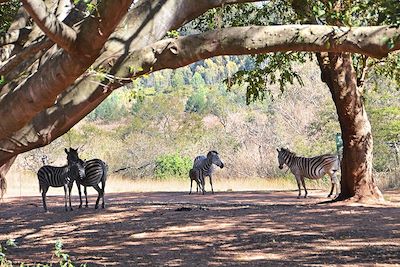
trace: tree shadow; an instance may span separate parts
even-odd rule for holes
[[[55,241],[60,238],[63,242],[65,251],[70,254],[75,262],[86,263],[90,266],[118,265],[125,266],[158,265],[201,266],[210,265],[261,266],[343,264],[400,264],[400,219],[399,206],[366,207],[341,205],[337,203],[328,205],[318,204],[322,199],[315,196],[309,199],[295,199],[296,192],[240,192],[218,193],[214,195],[190,195],[180,192],[157,192],[153,193],[132,193],[108,194],[107,200],[108,206],[105,210],[90,208],[64,212],[62,197],[51,197],[51,213],[44,213],[41,206],[36,207],[28,203],[40,203],[40,197],[23,198],[9,201],[0,209],[0,240],[15,238],[20,247],[8,249],[9,258],[17,262],[33,263],[54,261],[51,256]],[[92,204],[96,196],[92,195],[90,199]],[[74,197],[74,204],[79,203]]]

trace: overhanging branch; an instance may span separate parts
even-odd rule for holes
[[[118,24],[127,11],[132,1],[130,0],[116,0],[112,1],[101,1],[98,7],[98,17],[93,19],[86,20],[82,23],[81,30],[77,39],[80,39],[79,51],[83,51],[82,56],[78,59],[60,50],[48,60],[31,76],[29,76],[23,84],[19,84],[17,89],[11,91],[0,99],[0,116],[3,120],[0,124],[0,139],[5,138],[14,132],[20,129],[40,112],[54,104],[59,94],[61,93],[79,77],[94,61],[110,35]]]
[[[45,4],[42,0],[22,0],[25,8],[35,22],[44,33],[53,41],[62,48],[69,53],[74,54],[76,53],[75,48],[75,41],[77,38],[77,34],[74,29],[73,29],[64,23],[58,20],[56,16],[52,13],[48,12]]]
[[[368,27],[356,27],[352,28],[314,25],[287,25],[283,26],[263,26],[235,27],[223,29],[196,35],[192,35],[175,39],[168,39],[157,42],[149,46],[131,53],[123,63],[123,67],[115,74],[120,77],[134,77],[157,70],[168,68],[175,69],[203,59],[221,55],[235,55],[256,54],[274,52],[297,51],[322,52],[343,52],[358,53],[377,58],[382,58],[392,51],[400,49],[400,28],[386,26]],[[393,47],[388,46],[388,40],[394,40]]]

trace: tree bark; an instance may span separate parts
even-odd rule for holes
[[[347,53],[322,53],[317,55],[318,60],[321,71],[321,78],[328,86],[335,104],[342,133],[343,143],[343,158],[341,164],[341,192],[337,200],[342,200],[349,199],[359,202],[384,202],[382,194],[376,185],[372,171],[373,147],[373,139],[371,131],[371,126],[367,114],[365,110],[362,96],[363,92],[357,86],[357,77],[352,64],[351,54]]]

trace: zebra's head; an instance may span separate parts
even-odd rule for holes
[[[287,164],[287,156],[290,154],[294,154],[287,149],[283,148],[280,149],[282,150],[277,149],[278,155],[279,169],[283,169],[283,165],[286,164]]]
[[[222,169],[224,166],[224,165],[220,158],[219,159],[219,155],[217,151],[209,151],[207,155],[207,159]]]
[[[67,160],[70,170],[78,175],[80,179],[83,179],[85,176],[85,172],[84,161],[80,159],[78,153],[78,149],[76,149],[70,148],[69,152],[65,147],[65,151],[67,155]]]

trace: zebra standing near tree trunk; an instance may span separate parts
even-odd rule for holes
[[[78,178],[83,179],[85,174],[83,163],[81,159],[79,158],[77,150],[70,148],[69,152],[66,148],[65,150],[67,157],[68,164],[66,166],[60,167],[46,165],[40,168],[37,174],[39,182],[39,189],[42,194],[42,198],[44,210],[47,212],[46,198],[46,194],[50,186],[51,187],[64,187],[65,201],[65,210],[68,211],[67,204],[67,192],[69,196],[69,206],[71,211],[73,210],[71,204],[71,191],[73,184],[74,179]]]
[[[80,184],[84,186],[84,191],[86,202],[85,207],[88,207],[87,190],[87,186],[92,186],[98,193],[98,197],[96,201],[95,208],[97,210],[100,198],[102,198],[102,208],[105,208],[105,203],[104,198],[106,181],[108,168],[105,162],[99,159],[92,159],[83,163],[85,170],[85,178],[76,180],[80,199],[80,204],[79,208],[83,207],[82,206],[82,200]],[[98,186],[101,182],[101,188]]]
[[[294,153],[287,149],[281,148],[281,150],[277,149],[278,153],[279,168],[282,169],[284,164],[286,164],[294,175],[296,179],[298,187],[298,199],[301,195],[301,188],[300,183],[303,185],[305,192],[304,198],[306,198],[308,193],[305,184],[304,177],[312,179],[318,179],[322,178],[326,174],[330,175],[331,182],[331,190],[328,196],[329,198],[332,194],[335,186],[336,186],[336,196],[338,196],[338,192],[339,182],[336,175],[338,170],[340,169],[340,163],[337,155],[331,154],[327,154],[314,157],[310,158],[300,157],[296,156]]]
[[[201,176],[200,174],[203,192],[205,192],[205,178],[207,175],[210,179],[210,183],[212,192],[214,194],[213,186],[212,181],[213,165],[214,164],[221,168],[221,170],[224,166],[223,162],[221,160],[217,151],[209,151],[206,158],[204,155],[198,156],[194,159],[193,168],[193,169],[197,169],[201,170]]]

